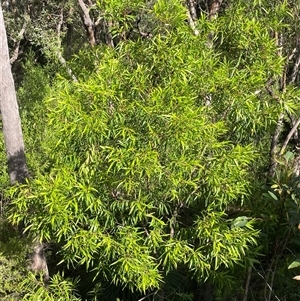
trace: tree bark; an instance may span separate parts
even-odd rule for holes
[[[82,11],[82,15],[81,16],[85,27],[89,38],[89,42],[92,47],[96,45],[95,30],[95,25],[91,17],[90,16],[89,9],[86,5],[83,0],[78,0],[79,6],[80,6]]]
[[[0,5],[0,71],[0,108],[1,112],[5,145],[8,163],[8,170],[11,184],[15,184],[16,182],[23,183],[28,176],[28,170],[27,168],[21,124],[16,96],[14,82],[11,70],[7,38],[3,15],[1,4]]]
[[[197,19],[196,4],[194,0],[187,0],[186,2],[188,17],[188,22],[195,35],[197,36],[199,35],[199,31],[196,27],[195,23]]]
[[[0,107],[2,119],[3,132],[8,164],[8,171],[11,184],[24,183],[28,177],[28,171],[25,154],[23,136],[18,106],[13,78],[11,70],[7,38],[1,3],[0,1],[0,81]],[[39,242],[34,244],[31,260],[32,258],[30,269],[36,272],[42,272],[46,281],[49,278],[46,260],[43,249],[43,245]]]

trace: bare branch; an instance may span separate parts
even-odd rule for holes
[[[274,295],[274,296],[276,299],[276,300],[280,301],[280,300],[274,292],[272,288],[268,282],[266,282],[266,285],[269,289]],[[263,278],[263,275],[257,271],[258,275],[263,279],[266,280],[264,276]]]
[[[217,18],[221,5],[223,1],[224,0],[212,0],[210,6],[207,8],[209,9],[208,14],[208,18],[211,22],[212,21]],[[210,49],[211,48],[213,47],[214,33],[212,30],[208,35],[208,40],[207,45]]]
[[[295,83],[296,78],[299,72],[300,62],[300,52],[299,52],[296,58],[296,60],[293,67],[291,75],[289,80],[289,84],[291,84]]]
[[[29,16],[25,15],[24,18],[24,22],[22,28],[18,34],[17,43],[15,49],[11,58],[10,59],[10,63],[11,65],[18,59],[20,46],[21,40],[22,40],[27,26],[29,22]]]
[[[145,38],[151,38],[154,36],[149,32],[143,32],[138,29],[137,31],[137,29],[133,29],[133,33],[136,33]]]
[[[247,301],[248,299],[249,286],[251,277],[252,269],[252,267],[249,267],[247,271],[247,277],[246,281],[245,290],[244,294],[243,301]]]
[[[272,88],[272,86],[275,82],[275,80],[271,79],[266,83],[265,88],[266,90],[272,98],[278,101],[280,100],[278,96],[276,95],[275,94],[272,89],[271,86]]]
[[[63,18],[63,9],[61,9],[60,15],[60,19],[58,24],[57,26],[57,30],[58,46],[59,50],[57,50],[57,57],[61,64],[66,68],[67,72],[74,82],[78,82],[77,78],[76,78],[71,69],[67,66],[66,61],[63,56],[60,50],[61,46],[61,40],[60,38],[61,30],[63,23],[64,19]]]
[[[300,123],[300,117],[299,117],[293,126],[286,138],[282,146],[280,151],[280,155],[282,155],[284,152],[290,140],[294,134],[297,130],[298,127]]]
[[[89,9],[82,0],[78,0],[79,6],[81,7],[83,14],[82,18],[88,34],[89,40],[89,42],[91,46],[95,46],[96,45],[95,32],[94,30],[95,26],[95,25],[91,18],[89,13]]]
[[[153,292],[139,299],[138,301],[142,301],[148,298],[156,293],[157,292]]]
[[[287,60],[287,61],[291,61],[295,55],[297,51],[297,50],[296,46],[292,51]]]

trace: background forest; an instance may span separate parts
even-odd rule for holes
[[[250,301],[261,300],[298,301],[300,297],[300,191],[299,183],[300,163],[300,92],[299,88],[300,48],[300,2],[287,0],[123,0],[67,0],[63,1],[1,0],[23,133],[28,171],[25,180],[12,183],[7,162],[5,138],[0,140],[0,159],[3,167],[0,171],[0,300],[69,300],[144,301],[157,300]],[[35,255],[47,260],[47,265],[28,269]],[[0,90],[5,89],[0,78]]]

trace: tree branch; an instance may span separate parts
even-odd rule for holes
[[[291,84],[295,83],[295,81],[299,72],[300,60],[300,52],[298,52],[298,54],[296,58],[296,60],[293,67],[291,75],[289,79],[289,84]]]
[[[11,65],[17,60],[19,55],[19,51],[21,40],[22,40],[27,26],[29,22],[29,16],[25,15],[24,18],[24,22],[22,28],[18,34],[17,43],[16,47],[11,58],[10,59],[10,63]]]
[[[199,31],[196,27],[195,22],[197,19],[197,15],[195,7],[196,4],[194,0],[187,0],[186,5],[187,7],[188,23],[193,31],[196,37],[197,36],[199,35]]]
[[[112,27],[112,21],[108,21],[104,20],[103,23],[104,29],[105,27],[106,34],[105,38],[106,42],[107,45],[113,48],[115,47],[113,38],[111,32],[110,28]]]
[[[294,134],[297,130],[298,127],[300,123],[300,117],[299,117],[293,126],[286,138],[282,146],[280,151],[280,155],[282,155],[284,152],[290,140]]]
[[[246,281],[245,290],[244,294],[243,301],[247,301],[248,299],[249,286],[251,277],[252,269],[252,267],[249,267],[247,271],[247,277]]]
[[[89,39],[89,42],[91,46],[95,46],[96,45],[95,32],[94,30],[95,26],[95,25],[90,16],[89,11],[89,10],[83,1],[84,0],[78,0],[79,5],[81,8],[83,13],[82,18],[82,19],[87,31]]]
[[[78,82],[78,81],[71,69],[68,67],[66,61],[63,56],[60,50],[58,50],[57,53],[57,57],[60,63],[65,67],[67,72],[74,82]],[[58,44],[58,48],[61,49],[61,40],[60,38],[61,28],[63,24],[63,9],[61,9],[60,16],[60,20],[57,26],[57,30]]]
[[[213,0],[210,6],[209,11],[208,19],[211,20],[215,19],[217,16],[220,10],[221,5],[223,1],[224,0]]]

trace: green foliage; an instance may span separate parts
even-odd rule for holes
[[[26,264],[25,260],[26,248],[27,245],[26,240],[21,238],[18,232],[2,218],[0,220],[0,299],[9,301],[20,300],[20,297],[28,290],[24,290],[20,284],[24,278],[27,274],[25,268]]]
[[[285,237],[284,242],[294,247],[298,236],[294,229],[299,220],[299,188],[291,167],[294,157],[289,153],[279,160],[274,186],[261,188],[260,179],[264,181],[269,149],[269,137],[283,108],[289,112],[295,112],[299,109],[297,90],[292,87],[274,98],[264,87],[270,78],[276,80],[280,77],[284,63],[275,41],[269,34],[271,29],[284,29],[291,14],[284,1],[270,6],[268,1],[235,1],[213,22],[201,16],[198,22],[199,36],[194,36],[187,23],[186,8],[178,1],[156,1],[154,5],[138,1],[98,1],[92,10],[113,23],[116,36],[131,28],[139,11],[146,14],[155,28],[148,38],[120,42],[116,48],[99,47],[90,51],[82,50],[70,65],[79,82],[72,82],[59,75],[52,85],[47,69],[37,66],[30,57],[26,65],[26,79],[18,91],[24,123],[28,158],[35,175],[27,184],[11,188],[9,192],[12,200],[10,219],[13,223],[25,222],[26,230],[38,233],[39,237],[58,246],[62,264],[81,273],[77,283],[57,274],[53,278],[47,290],[34,276],[22,284],[30,290],[24,300],[78,300],[74,288],[86,286],[84,295],[90,300],[117,300],[158,299],[163,292],[167,300],[192,300],[194,294],[205,281],[214,287],[219,299],[237,287],[242,292],[247,268],[256,264],[260,251],[272,258],[274,243],[276,247],[274,262],[278,262],[282,244],[273,237]],[[283,267],[286,262],[279,262],[280,276],[287,275]],[[213,45],[207,42],[213,34]]]
[[[270,185],[265,185],[261,191],[263,196],[258,203],[261,208],[257,210],[254,203],[251,210],[259,213],[258,220],[261,231],[260,244],[262,248],[260,252],[268,257],[270,261],[265,260],[268,258],[261,258],[260,263],[261,268],[265,277],[264,281],[268,283],[272,280],[267,268],[274,273],[272,286],[279,299],[283,298],[285,295],[289,295],[289,300],[298,300],[300,291],[291,278],[296,275],[297,271],[299,252],[296,251],[299,247],[299,224],[300,220],[299,201],[300,194],[299,187],[299,178],[295,173],[296,158],[294,153],[288,151],[277,159],[277,164],[275,177]]]
[[[45,161],[45,153],[42,147],[41,143],[45,129],[44,122],[45,124],[45,109],[42,101],[49,91],[51,83],[55,73],[55,66],[50,64],[46,67],[42,67],[35,63],[32,51],[28,56],[26,61],[23,66],[24,70],[24,79],[17,92],[18,102],[20,107],[22,122],[22,126],[25,139],[26,150],[28,154],[27,158],[30,172],[32,174],[43,171],[47,166],[41,162]]]
[[[77,297],[74,291],[74,283],[62,276],[58,274],[54,275],[51,280],[51,282],[46,288],[42,281],[37,280],[35,275],[29,273],[29,277],[25,279],[22,283],[23,290],[28,290],[29,288],[29,293],[25,294],[21,300],[28,301],[34,301],[38,300],[49,301],[77,301],[82,300]]]
[[[3,199],[3,188],[8,186],[9,184],[9,180],[7,170],[7,168],[5,168],[6,164],[6,157],[4,140],[2,139],[0,139],[0,151],[1,149],[0,156],[0,162],[1,162],[3,167],[0,171],[0,182],[2,193],[1,198],[0,196],[1,207],[4,208],[5,206],[5,202]]]
[[[97,0],[94,8],[96,15],[105,20],[110,24],[110,30],[114,37],[122,36],[122,38],[125,38],[127,33],[132,30],[135,25],[140,14],[144,13],[146,8],[144,0],[128,0],[122,1],[112,0],[114,1],[106,0]]]
[[[169,273],[183,266],[187,276],[199,280],[212,279],[220,285],[217,275],[224,270],[233,268],[235,264],[242,264],[249,247],[255,244],[256,231],[251,220],[232,226],[232,222],[224,213],[228,205],[239,204],[247,196],[250,183],[248,168],[256,156],[252,145],[235,145],[226,138],[227,132],[225,122],[215,120],[212,108],[205,106],[203,98],[209,86],[213,87],[222,75],[226,81],[223,69],[232,67],[223,64],[219,54],[208,48],[205,41],[192,36],[189,27],[183,24],[180,29],[171,27],[165,36],[155,36],[149,41],[142,41],[122,43],[116,50],[104,49],[95,71],[89,75],[83,72],[85,80],[78,83],[71,83],[61,78],[53,89],[52,97],[44,104],[47,109],[47,125],[43,135],[43,146],[54,163],[50,172],[34,179],[28,184],[12,189],[15,208],[10,218],[13,222],[24,220],[27,228],[39,232],[41,238],[62,244],[62,259],[72,265],[85,265],[88,270],[94,269],[96,274],[116,284],[142,293],[160,288]],[[167,22],[167,14],[173,15],[173,10],[180,15],[183,11],[174,7],[169,11],[158,9],[163,3],[157,3],[155,10],[162,22]],[[174,17],[174,22],[180,22]]]
[[[0,255],[0,299],[3,300],[10,301],[19,300],[19,296],[25,291],[19,284],[23,279],[26,274],[21,272],[22,268],[20,268],[23,264],[16,255],[14,258],[8,259],[6,256]]]
[[[288,268],[288,269],[292,269],[300,266],[300,260],[298,259],[297,259],[291,263]]]
[[[257,142],[257,138],[263,136],[265,132],[277,121],[277,117],[282,109],[279,102],[269,95],[265,89],[266,82],[271,78],[276,78],[281,76],[284,59],[278,55],[277,46],[275,42],[270,36],[270,31],[272,27],[270,20],[281,24],[281,19],[275,18],[266,13],[260,14],[260,9],[253,9],[253,3],[245,1],[237,1],[226,9],[225,14],[217,19],[215,38],[218,48],[222,53],[221,65],[218,72],[220,77],[218,83],[213,91],[212,97],[222,97],[223,100],[216,106],[217,112],[216,116],[226,116],[227,124],[233,139],[242,143]],[[225,76],[227,80],[221,80]]]

